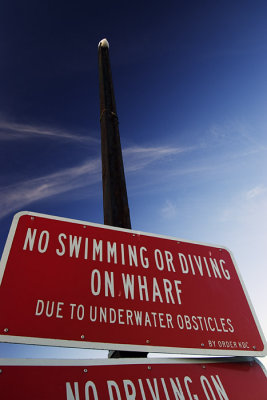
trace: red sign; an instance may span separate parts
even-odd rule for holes
[[[263,355],[265,351],[265,342],[258,323],[231,255],[227,249],[182,240],[71,220],[33,213],[23,212],[15,215],[1,262],[2,280],[0,288],[0,341],[105,349],[135,350],[153,352],[230,355]]]
[[[1,373],[0,378],[0,391],[3,398],[10,400],[24,399],[31,400],[90,400],[104,399],[109,400],[145,400],[173,400],[177,399],[184,400],[224,400],[235,399],[250,400],[254,399],[261,400],[267,400],[267,382],[265,374],[259,364],[255,361],[247,362],[236,362],[185,360],[163,360],[157,359],[145,360],[129,359],[127,360],[98,360],[76,364],[72,361],[59,361],[52,363],[48,359],[44,365],[44,360],[35,361],[31,360],[11,360],[0,362]]]

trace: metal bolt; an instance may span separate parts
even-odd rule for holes
[[[177,241],[177,244],[180,244],[180,241]]]
[[[34,220],[36,218],[33,216],[32,215],[31,220]]]
[[[153,368],[150,366],[147,367],[149,371],[150,370]]]
[[[81,335],[81,339],[84,339],[86,337],[83,335]]]
[[[206,367],[207,366],[203,365],[202,368],[205,369]]]
[[[204,343],[201,343],[201,346],[204,347]]]
[[[89,371],[85,368],[84,371],[85,373]]]
[[[0,375],[2,373],[2,369],[0,369]]]
[[[222,251],[221,247],[220,249],[219,247],[219,251]]]
[[[4,331],[6,333],[10,330],[7,328],[5,328]]]
[[[86,225],[84,225],[83,228],[86,228]]]
[[[256,350],[256,346],[254,344],[253,349]]]
[[[147,338],[146,343],[149,344],[150,342],[149,338],[148,340]]]

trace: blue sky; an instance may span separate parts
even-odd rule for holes
[[[70,1],[44,2],[14,0],[0,4],[0,169],[0,255],[3,249],[13,215],[19,210],[27,210],[103,224],[101,174],[97,47],[99,41],[106,36],[110,44],[110,52],[124,160],[132,227],[137,230],[227,246],[233,252],[266,337],[267,327],[266,302],[267,181],[266,177],[267,157],[266,118],[267,94],[267,5],[265,1],[168,1],[164,3],[144,2],[118,2]],[[49,350],[33,349],[1,344],[2,356],[49,355]],[[77,350],[72,352],[62,349],[61,357],[81,353]]]

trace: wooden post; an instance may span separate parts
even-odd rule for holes
[[[131,225],[127,194],[123,163],[118,123],[113,85],[109,57],[109,46],[107,40],[103,39],[99,44],[98,49],[99,71],[100,101],[100,114],[101,136],[102,170],[103,200],[104,216],[104,224],[119,227],[131,229]]]
[[[102,172],[103,197],[104,224],[124,228],[131,229],[131,225],[123,163],[116,107],[109,56],[109,45],[107,40],[104,39],[99,42],[98,49],[99,81],[100,95],[100,114],[101,136]],[[109,358],[132,357],[146,357],[148,353],[142,352],[118,351],[109,351]]]

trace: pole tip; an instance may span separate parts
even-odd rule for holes
[[[109,48],[109,44],[106,38],[105,38],[101,40],[98,45],[98,49],[100,47],[105,47]]]

